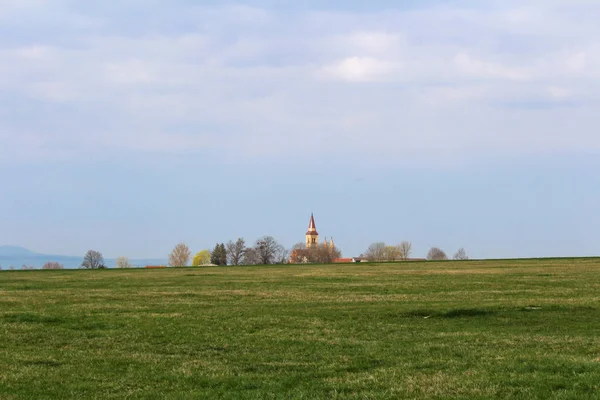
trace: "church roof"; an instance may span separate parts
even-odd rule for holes
[[[316,228],[314,217],[314,216],[311,212],[311,218],[309,224],[308,230],[306,234],[309,235],[318,235],[318,231],[317,233]]]

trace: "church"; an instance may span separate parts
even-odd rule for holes
[[[332,237],[328,243],[327,238],[325,238],[321,244],[319,241],[319,234],[316,227],[314,215],[311,213],[308,229],[305,235],[305,248],[297,248],[292,251],[290,257],[290,263],[299,263],[297,262],[305,263],[309,261],[311,251],[320,250],[328,250],[332,252],[335,250],[335,245]]]
[[[319,235],[316,229],[315,221],[314,216],[311,212],[311,216],[308,228],[308,230],[305,235],[306,242],[306,249],[317,247],[319,244]],[[334,244],[333,238],[331,238],[330,242],[327,242],[327,239],[325,238],[322,245],[326,247],[333,248]]]

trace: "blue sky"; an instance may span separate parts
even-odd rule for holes
[[[600,6],[596,0],[410,1],[251,1],[247,2],[141,1],[0,0],[0,244],[21,245],[40,252],[78,255],[93,247],[108,256],[165,257],[176,243],[183,240],[195,251],[241,236],[249,242],[268,233],[289,247],[302,239],[312,211],[321,234],[333,237],[346,256],[358,255],[374,241],[412,241],[416,256],[424,256],[430,246],[440,246],[450,254],[464,246],[472,257],[582,256],[600,254],[600,136],[598,132],[600,89]]]

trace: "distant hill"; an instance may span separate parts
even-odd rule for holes
[[[0,246],[0,265],[4,271],[12,266],[16,269],[20,269],[24,265],[31,266],[38,270],[47,262],[57,262],[64,265],[66,269],[74,269],[79,268],[83,259],[83,255],[79,256],[51,255],[37,253],[25,248],[17,246]],[[132,266],[142,267],[148,265],[166,265],[167,259],[130,259]],[[116,259],[105,259],[106,266],[110,268],[114,268],[116,264]]]
[[[25,248],[17,246],[0,246],[0,257],[19,257],[34,256],[37,254]]]

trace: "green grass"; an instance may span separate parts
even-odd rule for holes
[[[193,399],[216,398],[241,399],[347,399],[448,398],[600,399],[600,259],[550,259],[360,265],[142,270],[69,271],[5,271],[0,274],[0,399]]]

